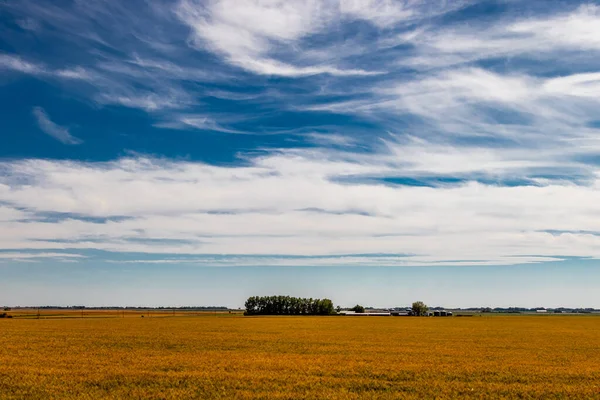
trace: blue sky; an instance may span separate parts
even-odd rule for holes
[[[557,1],[190,1],[8,1],[0,2],[0,274],[0,304],[242,305],[245,296],[285,292],[301,296],[328,296],[338,304],[399,305],[416,300],[449,305],[600,306],[597,259],[600,255],[600,5],[595,2]]]

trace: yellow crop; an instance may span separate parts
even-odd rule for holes
[[[207,313],[193,317],[169,317],[168,312],[157,317],[95,318],[39,319],[0,319],[0,398],[5,399],[268,399],[459,398],[600,398],[600,318],[576,316],[525,316],[453,318],[370,317],[242,317]]]

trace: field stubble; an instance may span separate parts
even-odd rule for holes
[[[0,321],[0,399],[134,398],[167,399],[183,398],[222,399],[240,398],[325,399],[401,398],[600,398],[600,317],[550,316],[531,316],[480,318],[308,317],[223,317],[206,315],[198,317],[153,318],[9,319]]]

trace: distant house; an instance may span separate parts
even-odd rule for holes
[[[549,312],[545,309],[539,309],[535,311],[538,313],[545,313]]]

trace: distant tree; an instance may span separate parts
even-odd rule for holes
[[[341,307],[338,305],[336,308],[336,312],[339,313],[341,311]]]
[[[248,298],[245,303],[245,315],[253,315],[257,313],[258,301],[259,300],[257,296],[253,296],[249,298]]]
[[[245,303],[245,315],[328,315],[335,313],[333,302],[329,299],[296,298],[295,297],[276,295],[278,296],[253,296],[248,298]]]
[[[327,315],[334,314],[335,312],[334,306],[332,301],[329,299],[323,299],[319,301],[318,315]]]
[[[414,316],[423,316],[427,315],[428,307],[428,306],[421,301],[417,301],[413,303],[412,304],[411,311]]]
[[[362,306],[357,304],[357,305],[351,308],[350,311],[353,311],[357,313],[363,313],[365,312],[365,308]]]

